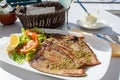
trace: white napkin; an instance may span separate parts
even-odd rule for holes
[[[26,14],[30,15],[43,14],[48,13],[55,12],[55,7],[27,7],[27,11]]]

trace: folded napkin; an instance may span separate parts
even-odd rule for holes
[[[112,56],[115,57],[120,57],[120,45],[115,43],[109,42],[112,48]],[[71,31],[83,33],[83,31],[76,29],[74,29]]]
[[[55,12],[55,7],[27,7],[27,9],[26,14],[30,15],[43,14],[48,13]]]

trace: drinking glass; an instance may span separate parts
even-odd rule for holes
[[[72,0],[59,0],[60,4],[65,8],[65,15],[66,17],[64,29],[67,30],[71,28],[68,26],[68,11],[72,2],[74,1]]]

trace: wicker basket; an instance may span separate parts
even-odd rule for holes
[[[65,18],[65,11],[62,5],[58,2],[42,2],[40,3],[32,5],[35,7],[53,7],[54,5],[55,9],[55,12],[48,13],[44,14],[28,15],[26,13],[26,8],[21,8],[17,10],[16,9],[16,13],[22,24],[25,29],[30,29],[35,27],[42,28],[56,28],[64,24]]]

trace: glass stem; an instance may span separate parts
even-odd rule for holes
[[[65,30],[68,30],[69,29],[68,24],[68,9],[66,9],[65,14],[66,18],[65,23]]]
[[[67,28],[69,28],[68,25],[68,8],[66,13],[67,19]]]

